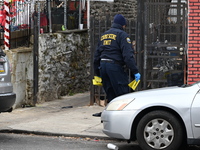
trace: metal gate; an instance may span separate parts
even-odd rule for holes
[[[145,2],[144,7],[144,52],[143,57],[144,55],[143,83],[143,89],[157,88],[169,86],[180,85],[184,84],[186,81],[185,76],[186,78],[186,58],[185,54],[187,41],[187,26],[186,28],[187,20],[186,22],[187,16],[187,4],[180,0],[171,0],[171,2]]]
[[[91,58],[91,82],[93,77],[94,77],[93,66],[94,53],[99,39],[101,35],[102,34],[111,27],[113,19],[110,15],[101,17],[97,18],[91,17],[90,20],[90,40]],[[95,86],[91,84],[91,98],[90,102],[91,106],[94,102],[100,103],[100,100],[106,100],[106,95],[102,87],[96,86]],[[136,24],[135,20],[127,20],[127,27],[125,30],[129,35],[132,41],[134,42],[136,37]]]
[[[138,90],[158,88],[162,87],[178,85],[178,86],[186,83],[186,72],[187,66],[186,62],[187,40],[187,5],[186,0],[138,0],[138,15],[137,20],[130,21],[126,32],[131,36],[131,40],[136,40],[137,62],[142,78]],[[112,19],[108,16],[104,16],[106,18],[100,19],[91,18],[90,40],[91,46],[91,64],[93,65],[93,59],[94,51],[101,33],[110,28]],[[95,86],[91,86],[91,105],[96,100],[105,99],[105,94],[103,89]],[[93,72],[93,66],[91,68],[91,81],[94,75]]]

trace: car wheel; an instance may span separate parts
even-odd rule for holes
[[[183,136],[183,131],[180,123],[176,117],[170,113],[165,111],[152,111],[144,116],[139,122],[136,133],[137,140],[140,146],[143,150],[177,150],[180,146],[182,142]]]

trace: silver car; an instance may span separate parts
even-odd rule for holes
[[[16,99],[16,95],[17,94],[13,93],[13,86],[11,82],[11,68],[8,59],[6,55],[3,51],[4,50],[0,49],[0,113],[3,112],[10,112],[12,111],[12,107],[14,104]]]
[[[200,145],[200,81],[192,85],[184,85],[181,87],[170,87],[155,89],[141,91],[132,93],[117,97],[109,103],[105,109],[102,113],[101,118],[103,125],[103,132],[107,135],[114,138],[127,140],[128,141],[137,141],[140,147],[144,150],[177,150],[185,144],[190,145]]]

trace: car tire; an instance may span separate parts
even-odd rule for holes
[[[183,138],[183,130],[181,125],[178,119],[172,114],[166,111],[152,111],[145,115],[139,122],[137,127],[136,134],[137,140],[140,146],[143,150],[178,150],[182,142]]]

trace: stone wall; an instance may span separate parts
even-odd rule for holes
[[[38,86],[39,84],[38,93],[38,104],[46,101],[51,101],[59,98],[63,95],[69,95],[77,93],[85,92],[90,90],[90,53],[88,39],[88,34],[87,30],[82,30],[84,31],[77,30],[77,32],[67,32],[47,34],[40,34],[39,39],[39,72],[38,79],[39,77]],[[21,47],[19,48],[6,51],[6,53],[12,65],[12,77],[13,89],[16,94],[16,102],[14,108],[25,106],[29,106],[33,105],[33,48],[31,47],[29,48]]]
[[[62,33],[44,34],[39,37],[39,85],[38,102],[43,101],[47,101],[52,100],[58,98],[63,95],[69,95],[82,92],[89,91],[90,87],[90,55],[88,39],[88,32],[68,33]]]
[[[124,15],[127,20],[135,20],[137,16],[137,0],[114,0],[114,2],[107,2],[91,1],[91,16],[96,17],[94,18],[105,19],[103,18],[107,15],[113,16],[118,13]]]

